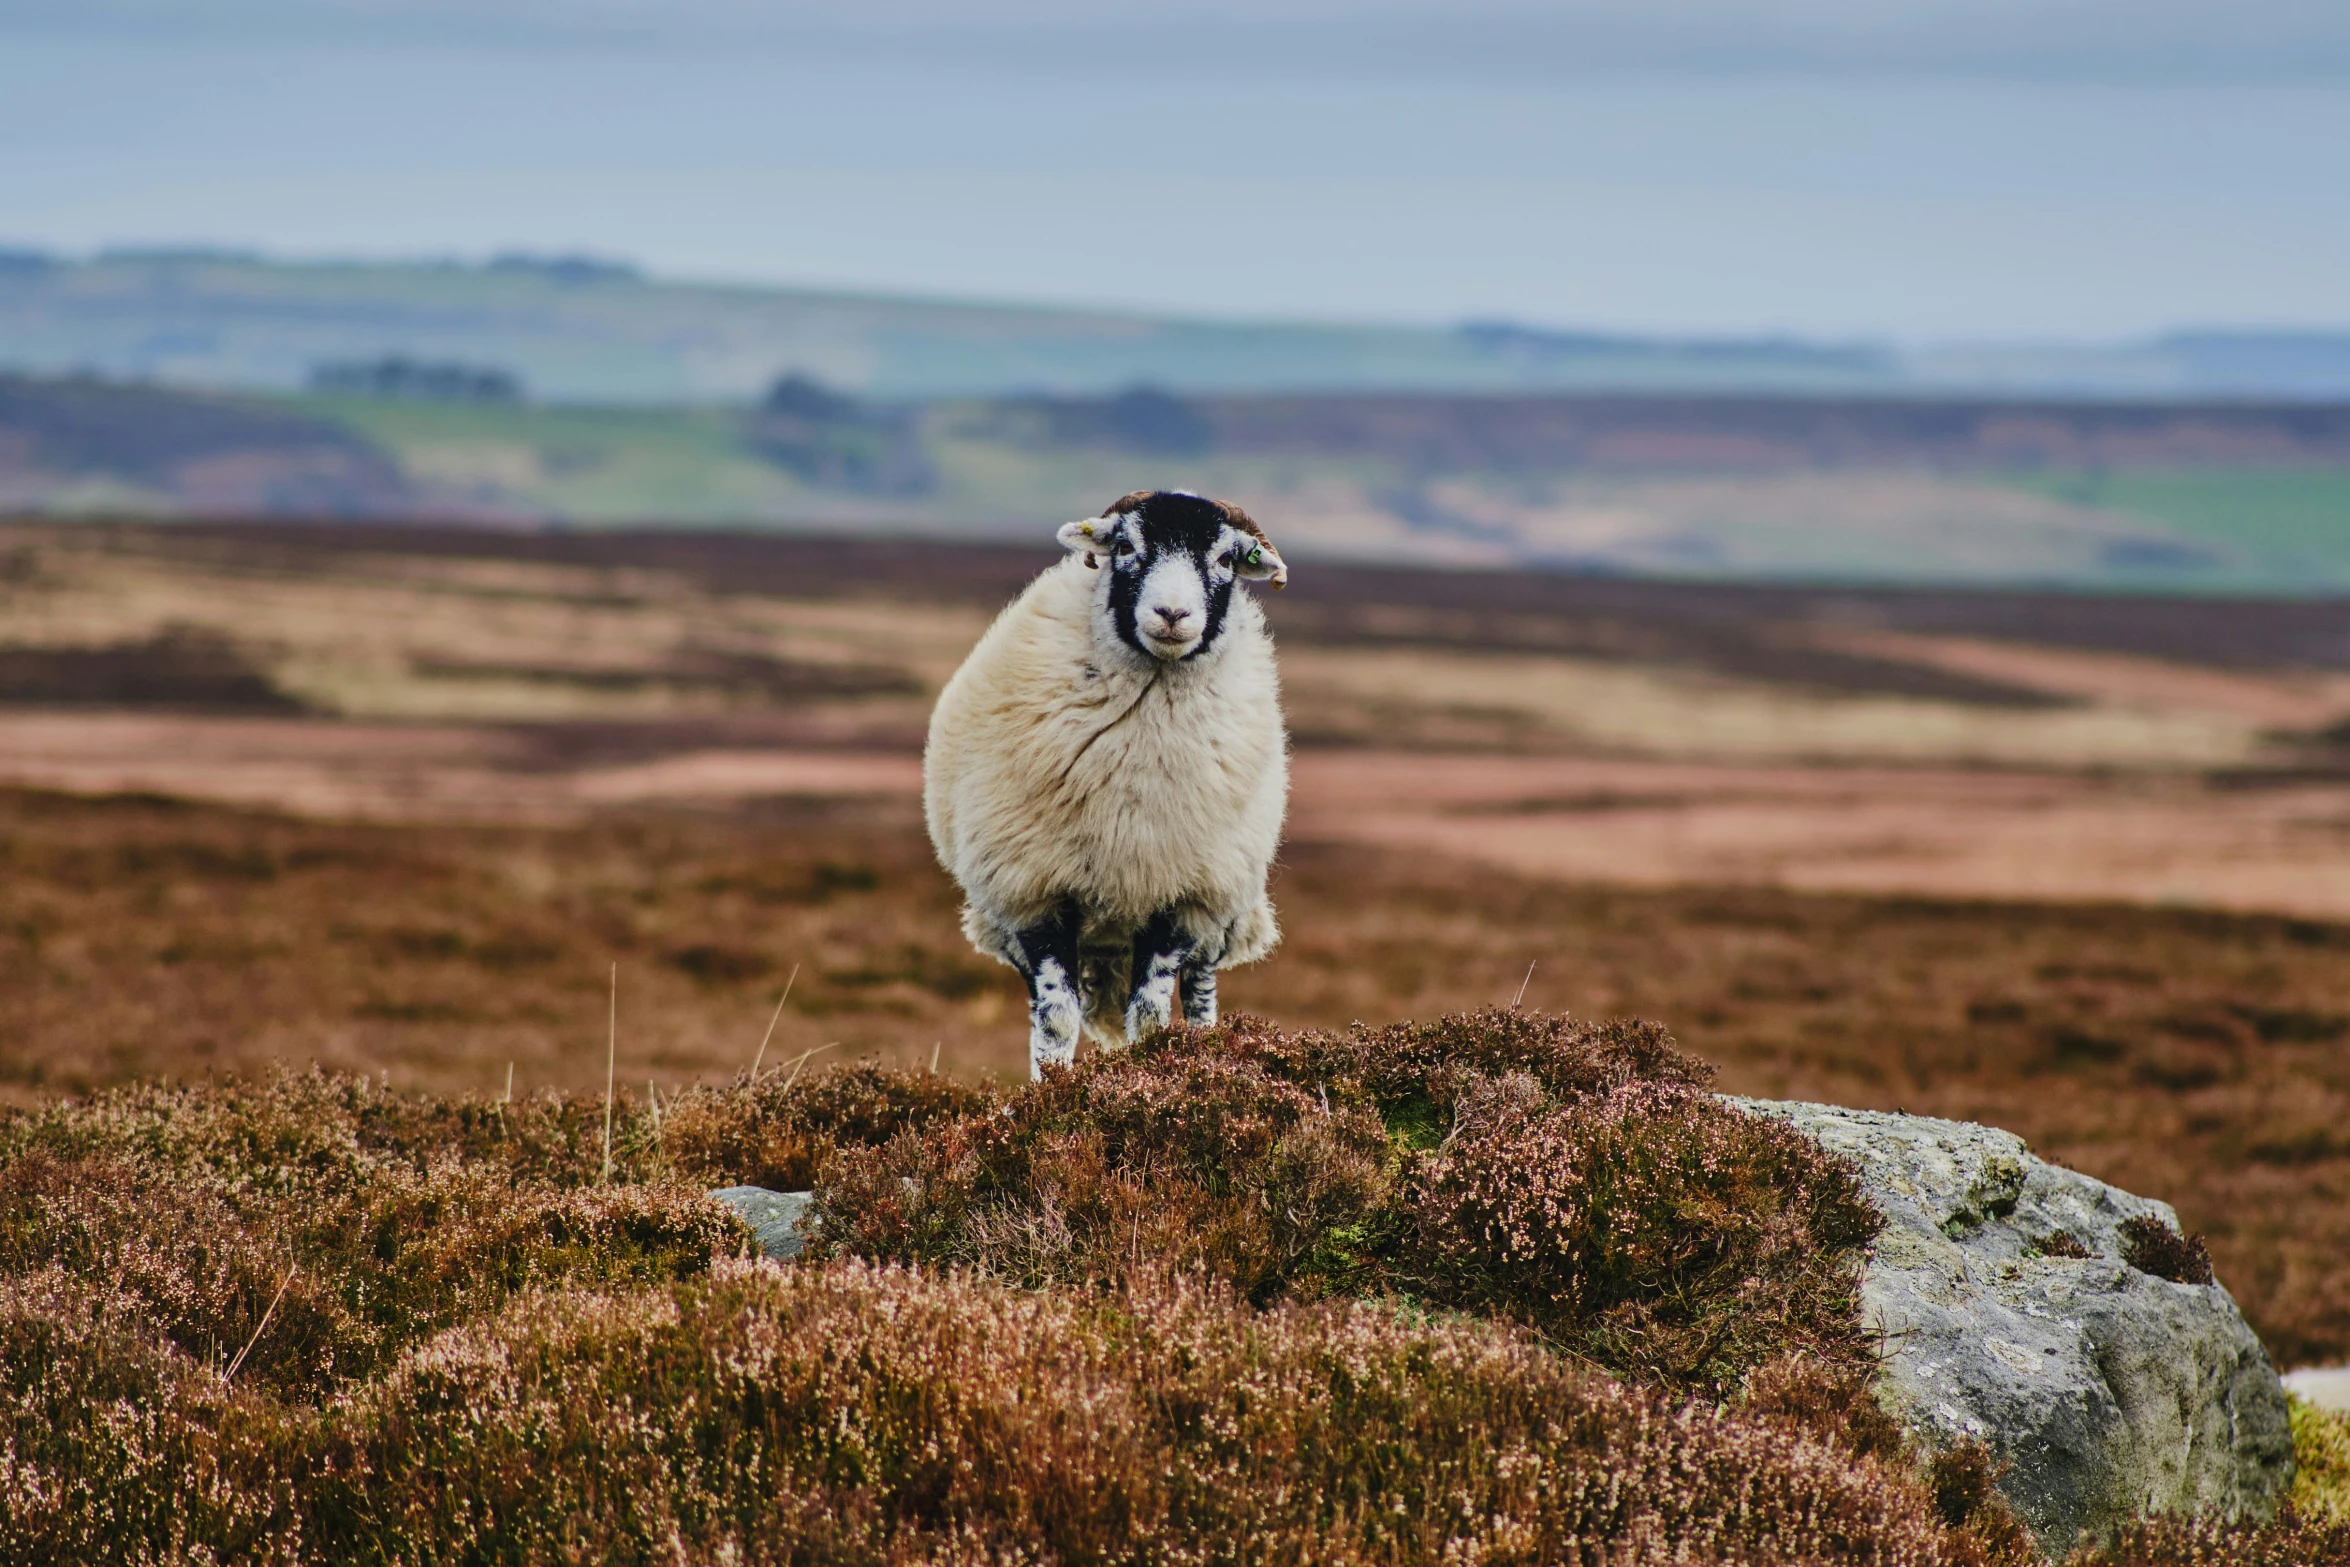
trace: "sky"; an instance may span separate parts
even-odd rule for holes
[[[760,0],[0,0],[0,243],[78,251],[116,244],[214,243],[302,256],[486,255],[511,248],[624,256],[662,275],[1130,307],[1195,314],[1435,321],[1490,317],[1603,330],[1912,341],[2113,341],[2186,325],[2350,327],[2350,7],[2337,0],[1971,0],[1707,0],[1457,4],[1260,0],[1247,4]]]

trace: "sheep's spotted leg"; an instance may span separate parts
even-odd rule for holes
[[[1032,1080],[1040,1079],[1045,1065],[1070,1066],[1074,1061],[1084,1010],[1079,983],[1078,947],[1081,918],[1075,903],[1065,903],[1047,918],[1014,933],[1030,996],[1030,1059]]]
[[[1212,1027],[1218,1020],[1217,991],[1217,973],[1213,966],[1197,962],[1184,964],[1181,975],[1183,1022],[1192,1027]]]
[[[1125,1023],[1128,1041],[1136,1041],[1170,1024],[1178,984],[1196,945],[1182,930],[1169,909],[1153,915],[1134,939],[1133,965]]]

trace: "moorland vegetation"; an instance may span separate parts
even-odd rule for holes
[[[1357,1558],[1996,1561],[2017,1551],[1978,1454],[1922,1469],[1858,1392],[1870,1348],[1849,1312],[1857,1217],[1838,1170],[1708,1100],[1711,1087],[2001,1124],[2048,1158],[2173,1204],[2282,1366],[2350,1358],[2350,926],[2322,892],[2340,850],[2339,613],[2324,605],[1775,590],[1321,567],[1280,603],[1284,672],[1320,797],[1275,872],[1292,939],[1223,999],[1294,1023],[1184,1036],[1016,1093],[1018,979],[969,952],[910,797],[926,698],[1035,556],[812,539],[13,525],[0,540],[0,700],[12,781],[0,798],[0,1528],[0,1560],[418,1561]],[[2263,1532],[2174,1523],[2109,1545],[2102,1563],[2299,1564],[2340,1558],[2320,1504],[2350,1476],[2350,1429],[2297,1409],[2304,1516]],[[1693,843],[1728,810],[1738,855],[1691,860],[1688,885],[1632,886],[1494,846],[1622,841],[1660,812]],[[1967,881],[1901,824],[1980,794],[2031,823],[2032,881]],[[825,1194],[829,1255],[777,1270],[701,1192],[734,1180]],[[2100,882],[2086,858],[2134,810],[2169,824],[2142,845],[2236,823],[2154,881]],[[1436,1017],[1513,996],[1576,1015],[1660,1017],[1675,1033],[1470,1016],[1416,1030],[1346,1031],[1349,1018]],[[1348,810],[1448,761],[1503,781],[1352,832]],[[2224,913],[2206,880],[2250,854],[2279,872]],[[1788,861],[1756,862],[1798,773],[1807,804]],[[615,958],[619,1095],[609,1169],[602,1136]],[[2140,1263],[2194,1274],[2201,1258],[2165,1232]],[[1668,772],[1619,760],[1675,756],[1696,735],[1713,761]],[[708,788],[748,747],[775,770]],[[1592,728],[1609,691],[1637,725]],[[1782,862],[1847,877],[1777,882]]]
[[[968,1080],[1023,1072],[1018,977],[973,955],[954,926],[955,895],[917,828],[820,803],[769,802],[750,814],[643,814],[567,826],[347,824],[189,802],[0,791],[0,1020],[0,1099],[24,1105],[162,1078],[261,1077],[287,1057],[444,1094],[600,1090],[605,1070],[607,962],[620,959],[620,1079],[670,1091],[739,1076],[774,1018],[769,1065],[820,1049],[809,1070],[863,1054]],[[1662,1017],[1731,1092],[1948,1116],[2014,1129],[2045,1156],[2175,1206],[2281,1366],[2350,1360],[2350,970],[2350,928],[2332,922],[2190,910],[1791,893],[1768,889],[1563,886],[1352,845],[1291,844],[1274,886],[1294,933],[1270,962],[1227,976],[1228,1004],[1329,1028],[1359,1017],[1434,1016],[1529,988],[1529,1000],[1578,1014]],[[734,1172],[763,1185],[812,1186],[806,1167],[786,1178]]]
[[[1592,1561],[2026,1563],[2035,1559],[1975,1449],[1926,1462],[1869,1402],[1852,1264],[1875,1224],[1847,1169],[1791,1133],[1710,1097],[1707,1068],[1652,1027],[1493,1009],[1423,1025],[1292,1034],[1255,1021],[1171,1034],[1009,1094],[877,1065],[766,1076],[619,1104],[608,1143],[600,1095],[418,1096],[327,1073],[116,1090],[0,1119],[0,1554],[12,1561]],[[2080,1559],[2093,1564],[2350,1562],[2350,1525],[2310,1510],[2259,1530],[2161,1524]],[[778,1267],[703,1190],[736,1180],[816,1188],[825,1228],[809,1258]]]

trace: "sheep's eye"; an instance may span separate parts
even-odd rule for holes
[[[1235,563],[1235,552],[1228,550],[1220,557],[1219,564],[1230,569]]]

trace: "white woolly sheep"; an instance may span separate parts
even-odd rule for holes
[[[1018,969],[1031,992],[1030,1070],[1073,1061],[1081,1026],[1102,1044],[1123,1044],[1168,1024],[1180,984],[1183,1020],[1199,1025],[1216,1021],[1216,970],[1265,956],[1279,935],[1265,886],[1286,809],[1287,756],[1272,643],[1258,604],[1234,588],[1240,577],[1284,585],[1287,569],[1263,532],[1240,508],[1181,492],[1137,492],[1057,533],[1072,555],[1040,575],[994,622],[943,691],[931,720],[925,755],[925,812],[934,847],[967,898],[962,926],[977,949]]]

